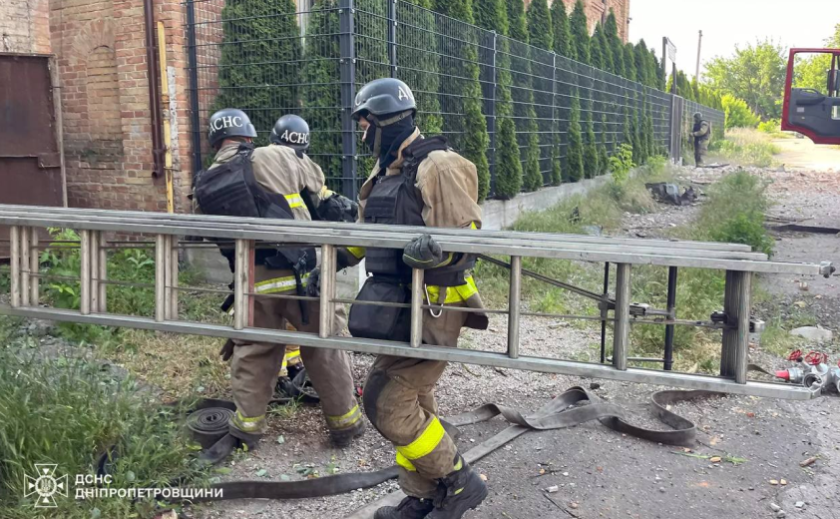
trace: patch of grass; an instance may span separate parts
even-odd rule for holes
[[[692,239],[749,245],[756,251],[770,255],[775,242],[764,227],[765,215],[770,203],[766,194],[767,182],[742,170],[725,176],[721,181],[710,187],[707,193],[708,201],[703,207],[697,225],[689,234]]]
[[[33,497],[25,497],[26,475],[33,475],[35,463],[57,463],[57,475],[69,475],[68,497],[56,496],[57,508],[49,511],[50,516],[74,519],[87,519],[91,517],[150,517],[155,502],[132,503],[131,499],[107,498],[75,501],[75,474],[95,475],[95,462],[100,454],[115,445],[119,454],[112,470],[114,488],[161,487],[178,477],[201,478],[202,474],[196,463],[181,423],[172,414],[175,410],[165,412],[148,404],[148,396],[138,392],[134,380],[114,378],[99,365],[78,359],[36,357],[35,353],[0,349],[0,508],[0,517],[18,519],[43,517],[42,510],[34,508]]]
[[[110,341],[99,348],[100,355],[122,366],[133,375],[153,385],[164,393],[164,398],[182,398],[190,395],[217,396],[227,394],[229,389],[229,373],[228,364],[222,361],[219,352],[226,340],[222,338],[184,335],[126,329],[121,335],[119,341]]]
[[[727,132],[726,139],[716,140],[710,145],[710,151],[712,155],[726,161],[744,166],[771,167],[774,163],[774,156],[781,153],[781,149],[772,142],[773,137],[769,134],[746,128],[735,128]]]

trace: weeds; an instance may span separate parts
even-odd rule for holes
[[[781,153],[781,149],[772,143],[772,136],[753,129],[741,128],[735,128],[727,132],[727,138],[722,140],[715,140],[710,146],[710,151],[724,160],[744,166],[768,167],[774,164],[773,156]]]
[[[706,240],[749,245],[756,251],[771,255],[774,242],[764,227],[765,215],[770,202],[766,194],[767,182],[742,170],[725,177],[707,191],[709,202],[704,205],[697,225],[690,238],[701,240]]]
[[[111,470],[114,488],[161,487],[178,477],[197,478],[201,473],[195,464],[181,424],[171,413],[150,407],[132,379],[117,379],[104,371],[100,365],[82,359],[48,358],[6,349],[0,351],[0,481],[0,518],[33,518],[41,516],[31,497],[26,497],[26,475],[32,475],[36,463],[57,463],[57,474],[69,476],[68,497],[56,496],[57,509],[50,511],[51,516],[68,518],[111,517],[137,517],[138,507],[153,508],[155,503],[132,503],[131,499],[111,499],[75,500],[74,479],[75,474],[96,475],[95,462],[99,455],[115,445],[118,455]]]

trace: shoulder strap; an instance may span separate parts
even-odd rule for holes
[[[426,138],[420,137],[403,150],[404,162],[402,168],[404,175],[413,178],[416,174],[420,163],[431,153],[435,151],[441,151],[450,149],[444,136],[434,136],[436,137]]]

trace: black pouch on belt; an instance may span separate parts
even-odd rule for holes
[[[348,328],[353,337],[398,341],[403,342],[409,341],[411,330],[409,309],[387,306],[364,304],[352,304],[349,315]],[[395,280],[389,280],[374,276],[368,278],[356,298],[357,301],[406,304],[410,303],[410,291],[407,286]]]

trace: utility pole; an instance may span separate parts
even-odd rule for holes
[[[701,51],[703,34],[702,30],[699,31],[698,48],[695,79],[699,84],[699,78],[701,58]]]

